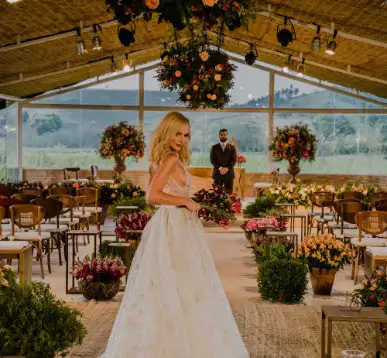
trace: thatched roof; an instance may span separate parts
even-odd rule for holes
[[[77,29],[82,19],[84,27],[113,20],[112,16],[106,12],[105,0],[23,0],[17,3],[11,4],[1,0],[0,5],[0,93],[22,97],[29,96],[72,84],[109,72],[109,62],[97,63],[73,71],[63,72],[67,67],[80,66],[112,56],[122,56],[125,52],[134,51],[129,57],[135,65],[159,58],[160,51],[157,47],[168,39],[173,39],[173,33],[170,25],[163,24],[159,25],[155,19],[148,23],[139,20],[136,25],[136,43],[128,48],[123,47],[117,38],[117,25],[103,29],[101,36],[103,44],[103,51],[91,51],[92,31],[81,35],[89,48],[89,53],[82,55],[77,55],[74,36],[67,37],[20,48],[4,51],[3,47],[15,44],[19,34],[21,42]],[[337,36],[337,50],[334,56],[327,55],[322,48],[318,53],[311,50],[311,42],[316,33],[316,29],[296,25],[297,40],[286,48],[281,48],[276,39],[277,26],[283,21],[279,18],[258,14],[255,22],[251,22],[248,31],[240,29],[234,32],[226,32],[226,35],[237,40],[226,39],[223,48],[243,56],[249,48],[248,41],[263,49],[259,53],[259,60],[269,64],[282,66],[285,58],[278,53],[294,55],[298,57],[301,51],[306,60],[315,64],[307,64],[307,75],[347,87],[374,94],[387,99],[387,46],[376,45],[369,41],[359,41]],[[330,29],[332,21],[335,25],[335,29],[371,40],[376,40],[387,44],[387,9],[380,5],[381,1],[357,0],[324,0],[276,0],[270,2],[272,11],[277,14],[285,15],[306,23],[314,23]],[[48,77],[37,77],[55,71],[62,72]],[[24,79],[37,76],[35,80],[21,81],[20,72]],[[353,72],[370,78],[355,77]],[[329,35],[323,34],[322,39],[327,40]],[[267,5],[262,5],[262,10],[267,11]],[[151,47],[153,51],[143,51]],[[350,72],[345,73],[350,65]]]

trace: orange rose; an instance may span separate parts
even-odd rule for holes
[[[191,99],[191,95],[187,94],[186,97],[187,100],[190,100]]]
[[[135,190],[132,194],[134,198],[135,197],[138,195],[136,191]]]
[[[219,2],[217,1],[219,0],[202,0],[202,1],[205,6],[209,6],[212,7]]]
[[[209,56],[208,52],[206,51],[204,51],[200,53],[199,56],[203,62],[206,62],[208,60]]]
[[[179,78],[179,76],[180,78],[182,74],[181,71],[179,71],[179,70],[175,72],[175,76]]]
[[[220,74],[216,74],[215,77],[215,81],[220,81],[222,77],[222,75]]]
[[[193,88],[194,91],[198,91],[199,87],[196,85],[194,85]]]
[[[156,9],[159,5],[159,0],[145,0],[145,2],[146,6],[150,9]]]

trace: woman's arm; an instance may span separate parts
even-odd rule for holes
[[[154,175],[150,184],[148,188],[147,201],[148,204],[160,204],[182,206],[187,206],[188,209],[192,209],[193,202],[189,198],[180,196],[174,196],[164,193],[163,190],[169,178],[175,169],[178,164],[179,159],[176,155],[172,154],[164,159],[160,167]]]

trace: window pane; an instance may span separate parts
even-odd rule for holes
[[[230,92],[231,100],[227,107],[242,107],[247,108],[268,107],[269,77],[269,73],[249,66],[230,61],[237,66],[237,71],[235,72],[234,85],[233,89]],[[184,104],[177,101],[178,97],[177,92],[161,91],[156,77],[156,70],[145,71],[145,106],[183,106]]]
[[[36,101],[38,103],[61,104],[86,104],[91,105],[95,104],[100,105],[139,105],[139,95],[138,91],[139,85],[139,76],[137,74],[108,82],[99,84],[86,88],[69,92],[55,96]]]
[[[191,166],[196,167],[212,167],[209,156],[212,145],[218,143],[218,133],[220,129],[225,128],[228,130],[230,140],[234,137],[239,148],[238,153],[245,155],[247,162],[243,165],[248,171],[257,172],[264,172],[268,170],[267,150],[268,146],[267,137],[267,119],[268,117],[266,113],[236,113],[214,112],[190,112],[184,114],[191,120]],[[156,126],[167,112],[145,112],[144,130],[147,142],[147,149],[149,149],[149,139]],[[148,162],[144,161],[144,168],[148,166]]]
[[[306,162],[301,162],[302,173],[352,174],[373,175],[386,174],[387,162],[387,115],[364,115],[316,114],[290,114],[284,113],[275,115],[275,127],[280,127],[297,123],[307,124],[316,136],[319,141],[317,148],[316,160],[312,163]],[[280,162],[281,172],[286,170],[288,166],[286,162]]]
[[[100,157],[98,153],[101,132],[108,126],[123,121],[127,121],[133,125],[138,125],[138,111],[67,110],[47,109],[29,109],[23,111],[23,168],[54,168],[75,167],[88,168],[92,165],[96,165],[101,169],[113,169],[113,159],[106,160]],[[137,168],[136,160],[126,159],[127,168]]]
[[[375,108],[383,108],[383,107],[349,96],[326,90],[320,87],[310,85],[306,83],[299,81],[276,75],[275,78],[275,87],[274,106],[281,108],[333,108],[352,109]],[[338,88],[343,89],[341,86],[335,86]]]
[[[0,146],[1,150],[0,159],[0,179],[18,180],[17,155],[17,104],[13,104],[13,105],[6,108],[0,110]]]

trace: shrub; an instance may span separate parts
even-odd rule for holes
[[[250,218],[257,217],[261,216],[264,212],[273,208],[275,203],[275,200],[273,196],[263,196],[258,198],[252,203],[248,204],[243,212],[244,217]]]
[[[12,355],[25,356],[29,358],[51,358],[58,354],[65,356],[68,349],[76,344],[81,344],[86,334],[86,329],[78,319],[80,312],[67,306],[64,301],[56,299],[50,291],[49,285],[39,282],[32,282],[21,286],[14,285],[0,291],[0,355]]]
[[[288,249],[283,244],[279,243],[275,243],[271,244],[265,244],[257,246],[254,249],[254,253],[256,257],[256,260],[258,263],[262,263],[268,260],[277,259],[283,259],[288,258],[288,260],[291,256]],[[255,245],[257,244],[253,244],[251,245]]]
[[[266,260],[259,266],[258,273],[258,289],[262,298],[270,301],[291,302],[302,300],[307,291],[308,277],[308,270],[307,266],[303,261],[284,258]]]

